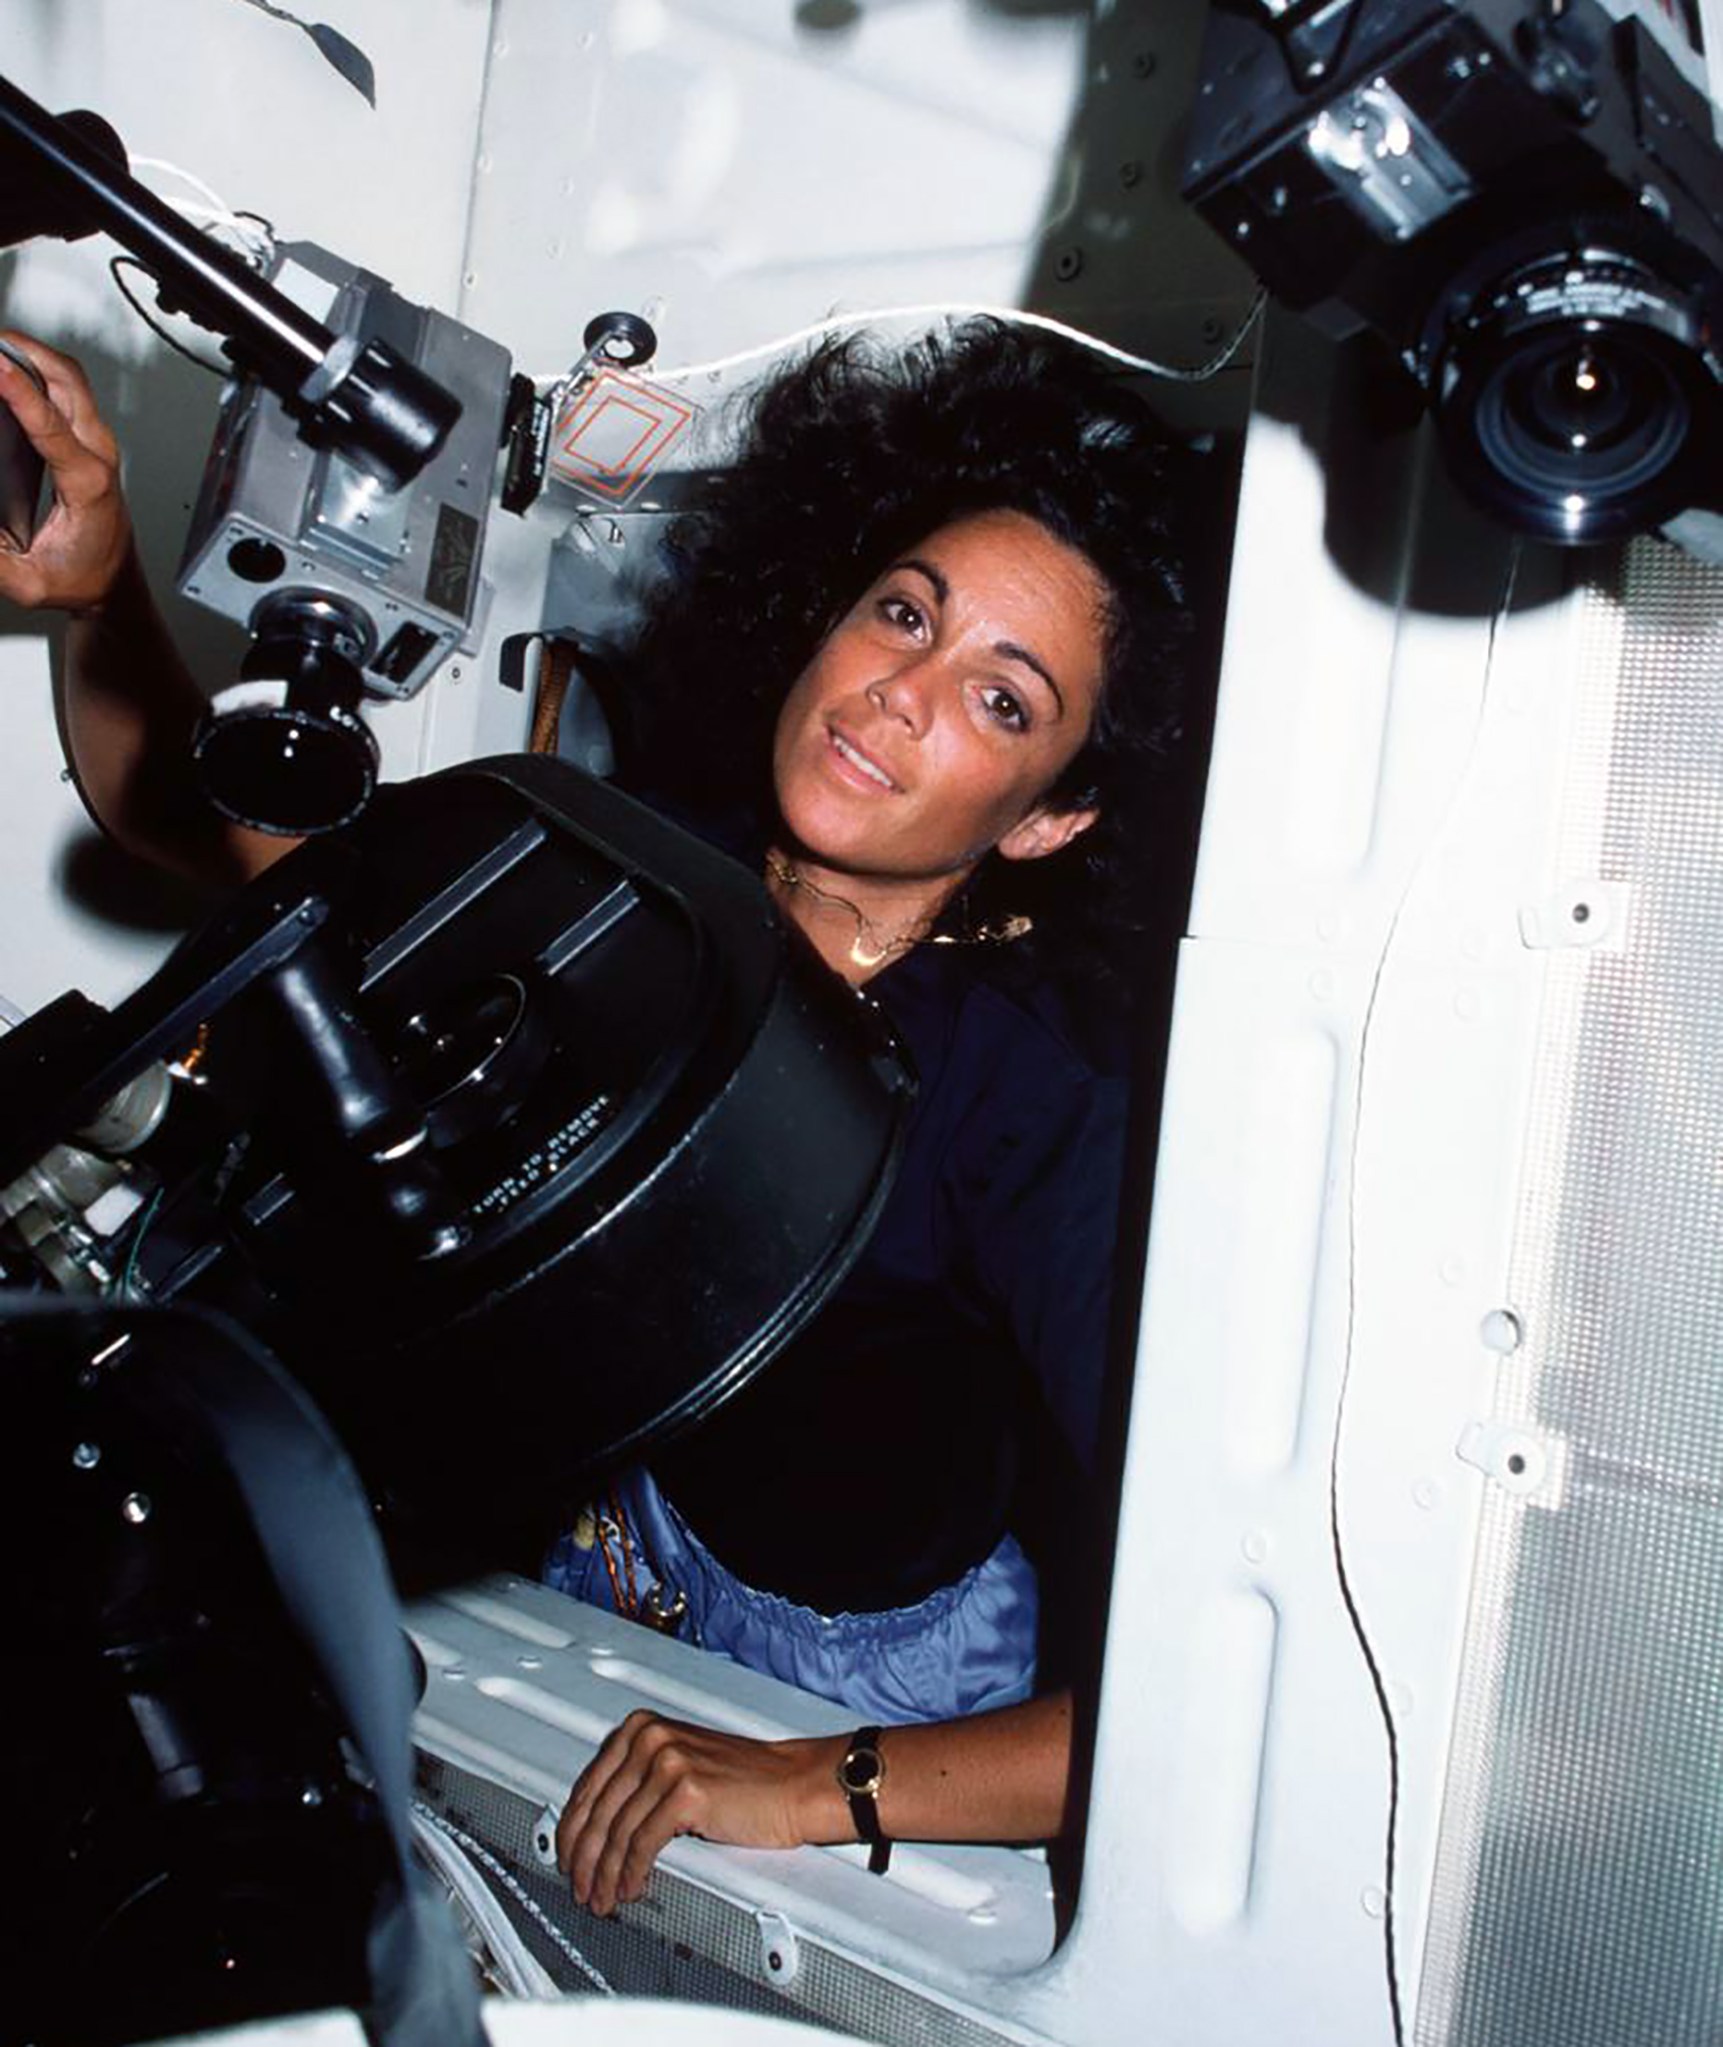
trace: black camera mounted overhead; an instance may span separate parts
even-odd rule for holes
[[[1696,54],[1656,33],[1627,0],[1217,0],[1210,12],[1199,96],[1187,146],[1183,190],[1279,298],[1338,339],[1369,329],[1393,346],[1431,404],[1449,466],[1468,493],[1510,527],[1564,545],[1608,541],[1660,527],[1707,555],[1715,551],[1723,502],[1723,155]]]

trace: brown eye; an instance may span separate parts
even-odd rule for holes
[[[919,605],[906,598],[893,596],[880,599],[879,614],[889,623],[911,633],[919,633],[925,626],[925,615]]]
[[[1031,722],[1028,708],[1012,690],[997,684],[982,689],[982,700],[988,715],[996,722],[1010,730],[1021,732],[1028,730]]]

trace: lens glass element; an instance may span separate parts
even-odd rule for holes
[[[1439,426],[1452,467],[1471,494],[1517,529],[1560,542],[1593,542],[1650,529],[1692,502],[1696,406],[1702,385],[1717,393],[1697,340],[1694,308],[1636,261],[1601,250],[1528,265],[1479,296],[1482,308],[1450,327],[1441,376]]]

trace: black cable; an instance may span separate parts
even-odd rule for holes
[[[125,268],[136,269],[146,276],[154,277],[144,264],[132,257],[117,255],[109,259],[110,274],[116,288],[134,312],[153,333],[174,352],[200,368],[225,379],[234,373],[231,363],[213,363],[182,344],[155,319],[149,310],[125,282],[122,272]]]

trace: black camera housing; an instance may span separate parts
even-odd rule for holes
[[[1723,163],[1711,104],[1639,18],[1617,18],[1594,0],[1553,8],[1541,0],[1348,0],[1281,11],[1220,0],[1211,15],[1184,170],[1184,191],[1279,298],[1337,339],[1370,329],[1392,346],[1434,406],[1451,467],[1472,495],[1512,526],[1561,543],[1606,540],[1656,526],[1690,507],[1716,507],[1723,442]]]

